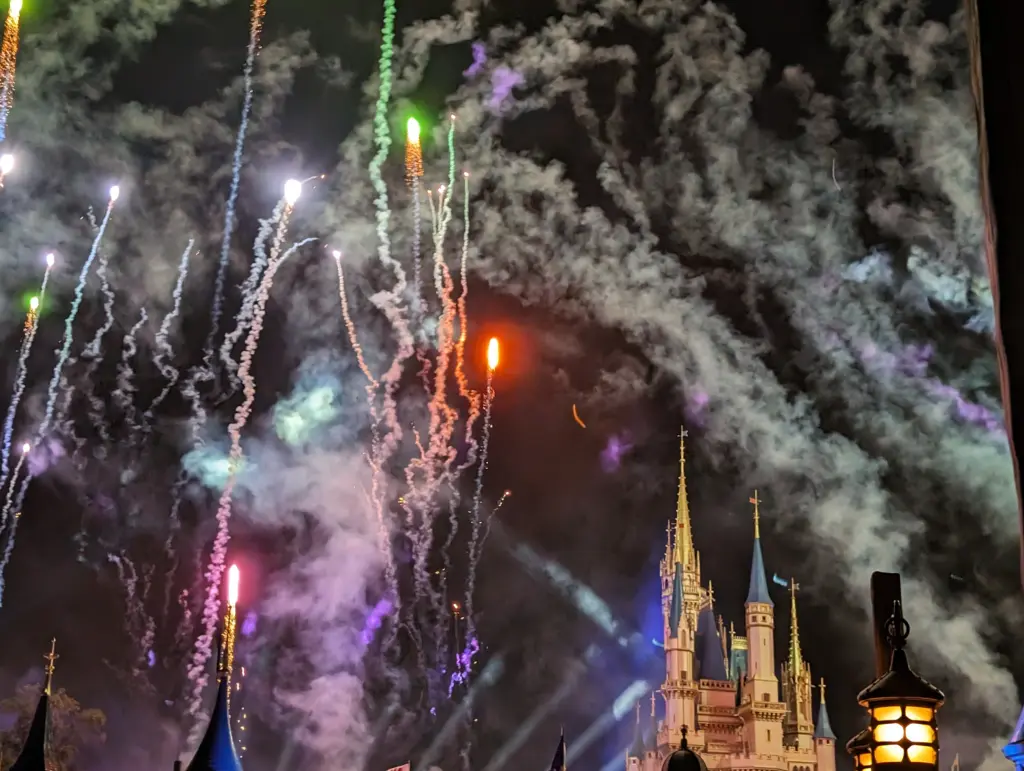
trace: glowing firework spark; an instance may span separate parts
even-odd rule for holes
[[[232,498],[243,456],[241,436],[251,412],[256,393],[255,382],[251,372],[252,364],[263,328],[266,306],[276,273],[283,263],[301,247],[316,240],[309,238],[293,245],[282,255],[272,254],[269,266],[259,288],[254,307],[252,324],[240,360],[239,377],[243,384],[244,401],[236,408],[234,419],[228,430],[232,445],[228,456],[228,475],[219,499],[217,513],[217,530],[206,575],[207,589],[203,615],[204,630],[196,641],[189,675],[194,685],[190,710],[192,716],[198,716],[206,681],[205,668],[212,652],[211,648],[220,610],[220,589],[224,571],[227,547],[230,537],[229,528]]]
[[[0,46],[0,143],[6,139],[6,127],[10,111],[13,107],[15,84],[16,63],[20,37],[20,14],[22,7],[22,0],[11,0],[4,27],[2,42]]]
[[[254,0],[251,11],[249,40],[243,73],[244,91],[241,118],[235,144],[232,166],[232,180],[225,211],[224,229],[222,237],[220,259],[216,276],[210,328],[204,347],[204,366],[208,371],[212,368],[213,345],[218,334],[223,301],[224,288],[230,256],[230,244],[234,226],[235,211],[239,190],[244,148],[253,98],[253,69],[258,50],[266,4],[266,0]]]
[[[0,156],[0,188],[4,187],[4,182],[7,176],[13,171],[15,164],[15,159],[13,155],[9,153],[6,153]]]
[[[302,182],[295,179],[288,179],[284,186],[284,199],[288,207],[293,207],[297,202],[301,196],[302,192]]]
[[[29,312],[26,321],[25,334],[20,351],[17,365],[14,389],[4,424],[2,449],[0,449],[0,490],[8,481],[9,459],[15,416],[26,385],[27,363],[38,328],[38,316],[42,301],[45,297],[50,273],[55,262],[53,253],[47,255],[46,262],[47,266],[42,281],[39,294],[31,299]]]
[[[418,179],[423,176],[423,165],[422,150],[420,138],[420,126],[416,118],[409,118],[407,125],[405,168],[407,182],[410,187],[414,186]]]
[[[233,564],[228,571],[228,607],[223,631],[222,642],[223,654],[222,671],[230,675],[233,669],[237,622],[237,605],[239,596],[240,574],[238,566]]]
[[[496,370],[499,364],[500,354],[499,342],[497,338],[491,338],[489,341],[487,351],[487,362],[489,374],[493,374],[494,370]]]

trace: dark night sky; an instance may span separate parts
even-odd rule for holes
[[[762,529],[767,571],[801,582],[801,642],[815,674],[829,681],[829,710],[841,744],[862,726],[854,694],[872,678],[865,607],[870,569],[903,570],[920,671],[948,691],[943,749],[976,766],[1017,715],[1014,676],[1020,669],[1016,522],[1004,440],[984,424],[998,409],[974,173],[974,129],[965,101],[966,51],[954,0],[890,12],[883,0],[723,0],[717,7],[659,1],[590,3],[456,3],[433,1],[399,6],[398,89],[388,117],[396,139],[408,113],[423,117],[429,185],[444,180],[444,114],[460,115],[455,151],[473,176],[467,376],[483,388],[482,349],[492,334],[503,340],[484,506],[513,490],[480,561],[477,605],[484,664],[501,653],[507,674],[482,695],[473,726],[472,768],[483,768],[596,644],[582,679],[508,760],[507,767],[544,767],[562,722],[571,744],[633,680],[663,676],[657,647],[618,648],[582,610],[515,556],[525,545],[590,588],[641,641],[658,634],[656,571],[675,503],[679,424],[690,427],[688,479],[696,542],[724,618],[741,623],[751,555],[750,491],[758,486],[766,503]],[[64,258],[33,354],[18,437],[35,429],[89,230],[82,217],[116,178],[128,192],[104,243],[117,304],[95,380],[81,361],[68,368],[85,467],[72,464],[73,436],[59,432],[27,497],[0,613],[0,689],[38,676],[49,636],[61,642],[60,683],[110,715],[106,765],[168,764],[178,750],[187,648],[175,643],[174,596],[194,583],[200,546],[208,550],[217,493],[206,472],[223,454],[234,403],[208,393],[207,453],[195,453],[187,434],[188,406],[177,390],[162,409],[144,449],[127,447],[130,425],[111,407],[112,444],[103,458],[86,397],[113,391],[123,338],[144,306],[152,319],[140,337],[139,402],[143,410],[165,382],[151,362],[157,320],[167,312],[184,238],[196,233],[201,252],[188,277],[173,360],[184,374],[201,361],[237,121],[249,7],[244,2],[121,0],[28,3],[9,140],[20,161],[0,200],[8,378],[13,379],[23,310],[18,303],[39,282],[38,254],[55,247]],[[382,585],[366,521],[337,511],[360,508],[361,454],[369,442],[361,379],[341,327],[334,265],[313,247],[280,274],[254,368],[259,391],[245,447],[255,473],[243,476],[230,553],[246,569],[242,608],[260,613],[259,631],[241,647],[255,683],[246,702],[266,733],[246,758],[247,769],[273,769],[292,738],[305,764],[366,753],[368,769],[419,759],[446,719],[407,698],[390,734],[382,733],[380,694],[397,690],[376,661],[362,668],[350,652]],[[269,1],[242,184],[226,317],[234,315],[260,218],[270,216],[284,178],[330,173],[299,205],[290,233],[342,246],[360,339],[378,373],[395,340],[368,298],[392,279],[373,260],[368,124],[382,10],[373,4]],[[185,499],[173,581],[163,544],[173,482],[181,465],[195,473]],[[392,190],[396,255],[409,252],[400,142],[383,168]],[[138,616],[108,554],[123,555],[154,582]],[[629,719],[609,729],[573,765],[601,768],[625,746]],[[103,321],[102,296],[94,276],[74,335],[76,356]],[[489,109],[491,74],[504,66],[524,76],[507,103]],[[402,383],[403,419],[424,419],[413,366]],[[471,41],[488,41],[488,70],[467,79]],[[303,440],[291,443],[279,428],[290,413],[312,424]],[[784,589],[776,586],[778,649],[789,639]],[[158,624],[151,670],[139,641],[149,617]],[[454,547],[452,573],[461,588],[466,572],[464,530]],[[319,387],[333,397],[326,417],[305,413]],[[446,252],[455,266],[463,227],[457,215]],[[458,768],[461,736],[435,762]],[[605,461],[612,442],[629,445],[620,464]],[[75,538],[84,515],[88,533],[81,560]],[[394,671],[415,669],[411,653]]]

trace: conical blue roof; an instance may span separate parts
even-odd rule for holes
[[[760,603],[773,605],[769,593],[760,541],[759,537],[755,537],[749,587],[746,603]]]
[[[1013,733],[1009,742],[1003,750],[1004,755],[1017,766],[1024,761],[1024,709],[1019,716]]]
[[[670,612],[669,629],[669,636],[672,638],[678,637],[678,632],[681,619],[683,594],[682,583],[682,571],[680,563],[676,562]]]
[[[722,645],[712,608],[709,604],[701,613],[698,619],[698,627],[696,644],[699,668],[699,678],[718,681],[728,681],[724,659]]]
[[[644,739],[640,716],[640,706],[638,702],[636,709],[636,720],[633,740],[628,753],[628,757],[642,759],[646,751],[646,745]]]
[[[48,732],[48,706],[49,694],[44,687],[41,695],[23,748],[19,756],[8,771],[48,771],[49,765],[46,761]]]
[[[824,686],[822,686],[821,695],[819,702],[819,709],[814,734],[814,738],[819,739],[830,739],[835,741],[836,737],[830,723],[824,696]]]
[[[229,704],[229,678],[222,674],[219,681],[215,703],[206,732],[192,760],[187,767],[187,771],[243,771],[233,742]]]

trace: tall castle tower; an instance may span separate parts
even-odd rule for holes
[[[796,596],[799,586],[795,580],[791,578],[790,642],[787,660],[782,664],[782,682],[783,700],[788,710],[783,725],[784,742],[787,746],[802,749],[812,749],[814,725],[812,714],[811,678],[810,665],[803,659],[800,643],[796,600]]]
[[[626,771],[656,771],[667,756],[680,747],[685,735],[688,748],[700,753],[710,768],[769,771],[835,771],[835,737],[829,724],[822,683],[817,726],[814,726],[810,666],[802,657],[796,611],[796,583],[791,586],[791,636],[788,655],[782,670],[782,699],[777,671],[774,632],[774,603],[770,597],[760,540],[760,499],[755,491],[753,498],[754,541],[743,635],[730,623],[727,645],[724,621],[715,615],[713,587],[702,585],[700,556],[693,539],[685,473],[685,430],[680,440],[680,478],[675,518],[668,526],[667,541],[660,568],[666,674],[660,692],[664,706],[664,720],[657,721],[653,702],[650,720],[655,724],[649,734],[644,732],[639,708],[633,742],[626,754]]]

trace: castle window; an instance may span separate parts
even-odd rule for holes
[[[767,693],[763,693],[762,696],[762,701],[767,702],[771,701],[770,700],[770,695]]]
[[[767,733],[767,741],[770,742],[771,740],[771,731],[769,730],[765,733]],[[767,697],[767,694],[764,695]]]

